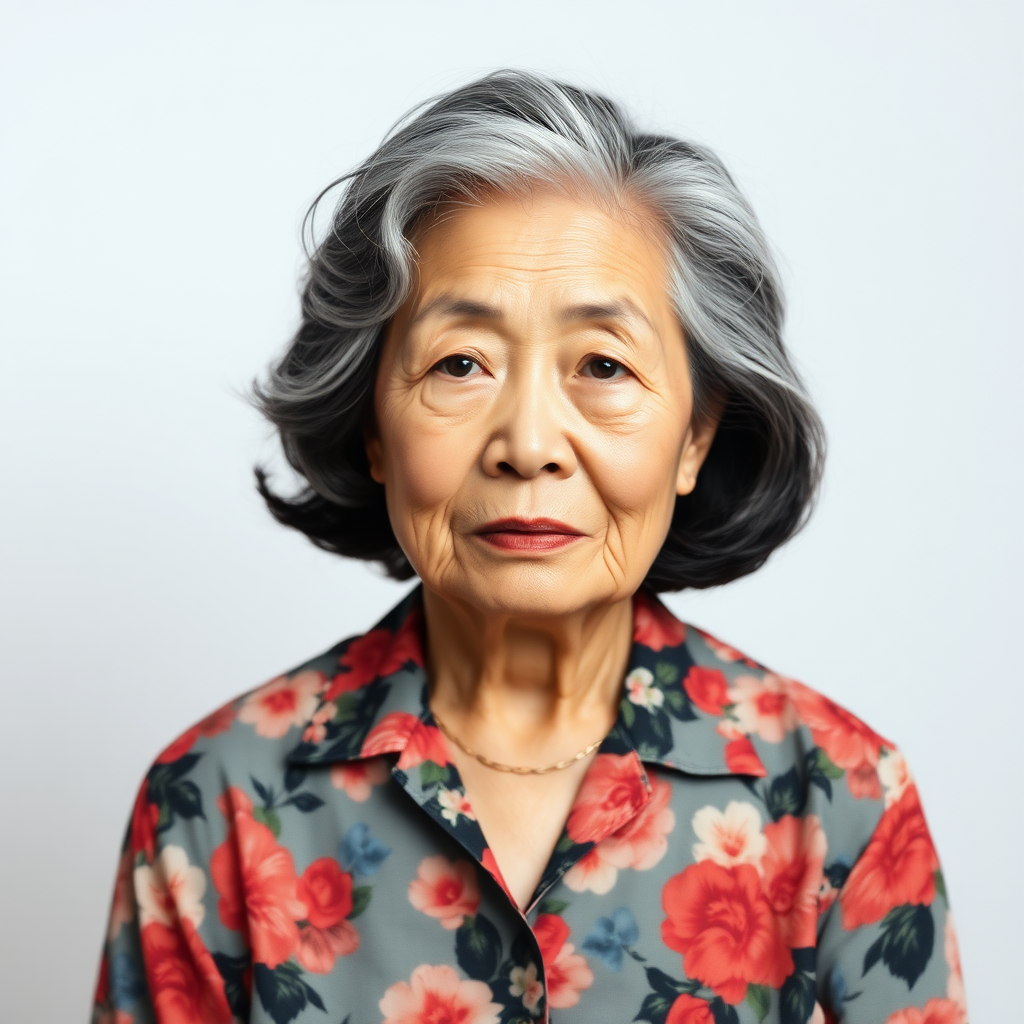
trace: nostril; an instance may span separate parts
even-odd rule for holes
[[[552,462],[547,464],[543,468],[543,470],[549,472],[559,472],[559,467],[556,463]]]

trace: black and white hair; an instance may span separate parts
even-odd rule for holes
[[[686,340],[697,418],[725,402],[717,433],[691,494],[677,498],[671,529],[645,581],[659,591],[719,585],[755,570],[805,523],[819,484],[824,454],[824,430],[782,342],[783,303],[776,266],[755,215],[717,156],[706,148],[670,136],[640,131],[619,105],[599,94],[520,70],[499,70],[413,109],[362,164],[327,187],[307,212],[307,228],[329,193],[345,186],[321,242],[310,245],[300,327],[283,357],[253,389],[255,403],[277,429],[288,461],[306,484],[291,498],[274,493],[262,468],[256,470],[259,490],[277,521],[302,531],[314,544],[338,554],[381,562],[390,576],[404,580],[414,574],[391,529],[382,486],[370,479],[363,432],[372,415],[375,378],[385,328],[412,288],[415,254],[410,238],[417,223],[444,202],[477,201],[487,192],[519,193],[538,186],[581,189],[621,206],[642,209],[659,222],[667,236],[672,300]]]

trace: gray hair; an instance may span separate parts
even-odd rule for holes
[[[315,215],[329,194],[345,186],[324,238],[307,246],[309,266],[302,298],[302,322],[286,354],[253,389],[256,405],[277,428],[288,462],[307,482],[302,492],[288,499],[271,491],[265,472],[257,467],[258,488],[276,519],[305,533],[318,546],[340,554],[378,561],[397,579],[414,575],[390,527],[382,487],[370,478],[362,431],[372,413],[374,381],[384,329],[412,288],[415,254],[410,238],[417,224],[444,202],[478,201],[486,191],[519,192],[538,186],[578,190],[623,206],[638,205],[661,223],[667,237],[672,300],[686,339],[697,417],[726,401],[716,437],[691,495],[679,497],[668,536],[645,581],[655,590],[715,586],[752,571],[805,523],[819,484],[824,454],[824,431],[782,342],[783,304],[775,262],[753,211],[716,155],[708,149],[670,136],[640,132],[619,105],[598,94],[525,71],[500,70],[416,107],[398,122],[371,157],[323,190],[307,212],[303,231],[312,234]]]

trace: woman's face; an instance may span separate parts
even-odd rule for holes
[[[522,197],[492,196],[480,206],[451,208],[417,232],[418,282],[386,332],[375,390],[376,424],[366,443],[373,479],[385,485],[389,516],[398,541],[423,583],[444,597],[485,611],[516,615],[561,615],[624,599],[638,588],[665,539],[677,495],[690,492],[713,435],[714,424],[692,425],[692,395],[684,339],[668,297],[668,269],[660,230],[637,214],[612,214],[595,205],[547,192]]]

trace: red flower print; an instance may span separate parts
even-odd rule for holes
[[[846,778],[851,795],[858,799],[869,799],[876,800],[881,798],[882,792],[880,780],[875,766],[868,762],[863,762],[856,767],[847,771]]]
[[[593,974],[584,957],[575,953],[574,945],[565,941],[570,936],[570,928],[560,916],[549,914],[540,914],[533,929],[544,961],[549,1006],[556,1008],[567,1008],[576,1005],[579,1001],[581,991],[592,986]]]
[[[242,792],[231,786],[218,803],[230,812],[228,837],[213,852],[210,862],[210,873],[220,897],[218,908],[221,921],[225,927],[245,934],[252,952],[253,960],[274,968],[290,957],[298,941],[297,921],[307,918],[307,906],[296,897],[297,881],[291,853],[278,844],[270,829],[253,818],[251,800]]]
[[[94,993],[94,1003],[98,1006],[103,1006],[107,1001],[109,990],[109,960],[108,956],[105,952],[101,959],[100,968],[96,987]]]
[[[744,999],[748,982],[778,988],[793,970],[792,957],[782,938],[770,904],[763,892],[757,870],[749,864],[741,864],[728,869],[706,859],[670,878],[663,888],[662,905],[667,917],[662,924],[662,939],[668,947],[682,954],[685,973],[711,987],[725,1002],[735,1005]]]
[[[389,987],[379,1002],[379,1008],[384,1017],[383,1024],[499,1024],[500,1005],[493,1002],[491,988],[482,981],[461,979],[455,969],[446,965],[419,965],[412,973],[409,983],[399,982]]]
[[[223,980],[211,956],[191,922],[185,919],[177,929],[160,923],[151,923],[141,929],[141,942],[149,989],[159,1024],[194,1024],[197,1020],[209,1024],[231,1024],[233,1018],[225,996]]]
[[[302,738],[304,742],[314,744],[322,743],[327,734],[327,726],[335,717],[338,708],[332,703],[323,703],[315,712],[304,730]]]
[[[672,784],[666,779],[653,774],[648,777],[651,785],[650,798],[635,817],[602,841],[600,847],[602,859],[618,868],[631,868],[635,870],[648,870],[661,861],[668,849],[667,837],[675,827],[675,813],[668,805],[671,798]]]
[[[358,933],[352,924],[346,920],[342,920],[329,927],[320,928],[307,924],[300,927],[296,957],[301,966],[312,973],[327,974],[331,972],[338,957],[350,955],[358,949],[360,941]]]
[[[419,628],[420,612],[414,611],[406,619],[398,631],[394,633],[384,628],[378,628],[352,640],[339,662],[344,671],[338,673],[331,682],[324,701],[332,701],[341,694],[359,689],[376,678],[386,676],[398,671],[408,660],[422,666],[423,659]]]
[[[691,700],[702,710],[711,715],[722,715],[722,706],[728,702],[726,676],[719,670],[693,665],[683,681],[684,688]]]
[[[568,834],[575,843],[597,842],[627,823],[648,800],[648,792],[644,782],[644,771],[636,753],[622,754],[598,754],[585,777],[569,815],[567,823]]]
[[[133,810],[131,821],[130,848],[133,854],[144,853],[147,862],[152,862],[155,856],[156,828],[159,817],[159,807],[148,800],[148,780],[144,780],[138,792]]]
[[[410,735],[420,721],[417,716],[407,712],[396,711],[385,715],[371,730],[365,738],[360,751],[361,758],[402,751],[406,745]]]
[[[201,736],[209,738],[226,731],[230,728],[236,717],[235,705],[233,701],[224,705],[207,716],[198,723],[197,727]]]
[[[929,999],[923,1008],[911,1007],[896,1012],[886,1018],[885,1024],[966,1024],[966,1015],[962,1007],[948,999]]]
[[[800,818],[785,814],[778,822],[766,824],[764,831],[767,847],[761,860],[762,884],[780,927],[783,940],[790,948],[803,948],[815,945],[819,894],[824,879],[823,866],[827,845],[826,838],[816,815]]]
[[[427,725],[419,720],[409,735],[408,740],[395,766],[401,769],[416,767],[427,761],[443,766],[450,763],[449,750],[445,738],[437,727]]]
[[[697,632],[709,648],[719,660],[727,662],[735,662],[739,661],[751,664],[743,653],[735,648],[724,643],[705,631],[697,629]]]
[[[216,800],[218,809],[228,820],[229,825],[235,816],[242,814],[253,815],[253,803],[250,797],[240,788],[232,786],[223,792]]]
[[[881,792],[876,770],[882,746],[892,747],[890,743],[853,715],[822,695],[795,681],[789,681],[788,690],[804,723],[809,727],[815,743],[822,748],[833,763],[846,770],[849,788],[854,797],[878,799]]]
[[[364,635],[351,641],[339,664],[348,671],[339,672],[333,679],[325,695],[325,701],[332,701],[343,692],[351,692],[361,688],[378,676],[378,667],[384,663],[392,643],[394,634],[386,629],[380,628],[369,631]]]
[[[707,1002],[687,994],[682,994],[675,1001],[669,1011],[664,1024],[714,1024],[714,1018]]]
[[[373,758],[367,760],[347,762],[331,765],[330,780],[334,788],[343,789],[349,798],[357,802],[365,802],[371,794],[373,786],[383,784],[391,774],[387,761],[382,758]]]
[[[759,777],[766,777],[768,773],[749,738],[741,737],[732,740],[726,744],[725,752],[726,764],[729,771],[738,774],[744,774]]]
[[[300,928],[296,956],[302,966],[313,973],[327,974],[332,970],[337,957],[354,953],[359,945],[359,935],[351,923],[345,920],[352,909],[353,880],[350,874],[343,871],[335,860],[324,857],[314,861],[305,869],[297,884],[297,896],[306,907],[307,924]]]
[[[198,726],[193,726],[164,749],[156,758],[156,764],[169,764],[181,758],[191,749],[199,735]]]
[[[482,866],[490,873],[513,903],[517,903],[515,899],[512,895],[505,880],[502,875],[492,850],[489,847],[484,849],[481,859]]]
[[[633,598],[633,607],[634,641],[655,651],[660,651],[667,647],[677,647],[685,641],[686,628],[657,598],[638,591]]]
[[[364,757],[396,752],[402,752],[396,766],[403,769],[415,767],[429,760],[442,766],[450,763],[448,748],[443,736],[435,726],[428,726],[417,716],[407,712],[396,711],[385,715],[369,733],[363,743],[360,754]]]
[[[156,763],[163,764],[174,762],[189,752],[199,736],[211,737],[227,730],[235,719],[234,703],[231,701],[193,726],[174,741],[156,758]]]
[[[297,897],[306,907],[306,921],[318,928],[328,928],[346,918],[353,908],[352,896],[353,882],[351,874],[343,872],[335,859],[324,857],[311,862],[298,880],[296,892]]]
[[[930,905],[935,895],[934,872],[939,868],[938,860],[924,816],[916,787],[912,785],[907,787],[902,797],[883,813],[871,839],[852,869],[840,894],[843,927],[849,930],[878,921],[892,908],[906,904]]]
[[[444,928],[453,930],[461,926],[465,916],[475,916],[480,902],[480,896],[475,866],[467,860],[451,861],[443,855],[424,858],[420,863],[417,872],[417,878],[410,882],[408,892],[410,902],[415,909],[438,919]]]
[[[324,682],[323,674],[315,671],[304,671],[290,677],[285,675],[275,678],[246,697],[238,713],[238,721],[253,725],[257,735],[268,738],[282,738],[291,728],[304,725],[311,717],[316,709]]]

